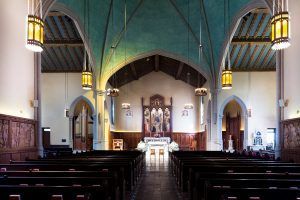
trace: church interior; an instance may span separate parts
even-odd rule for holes
[[[39,194],[41,199],[62,200],[158,200],[162,199],[195,200],[233,200],[300,199],[300,109],[299,80],[300,70],[298,63],[300,44],[300,29],[297,24],[300,19],[300,0],[295,0],[0,0],[0,110],[0,200],[28,200]]]

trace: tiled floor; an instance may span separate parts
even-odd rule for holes
[[[166,150],[164,155],[158,156],[158,150],[156,150],[156,155],[150,155],[149,150],[146,154],[146,167],[138,184],[135,191],[135,194],[133,194],[131,200],[181,200],[183,199],[178,191],[176,186],[175,179],[171,174],[168,164],[169,164],[168,152]]]

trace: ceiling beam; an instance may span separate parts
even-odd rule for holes
[[[76,47],[80,46],[84,46],[83,43],[84,42],[80,39],[72,40],[63,40],[65,39],[61,40],[56,39],[54,40],[46,40],[44,41],[44,45],[47,47],[52,47],[69,46]]]
[[[59,16],[58,18],[60,23],[62,26],[62,28],[64,32],[67,37],[67,38],[71,38],[71,37],[68,31],[65,23],[62,17],[63,16]]]
[[[179,79],[182,72],[182,71],[184,64],[183,62],[180,62],[179,65],[176,75],[175,79],[178,80]]]
[[[47,18],[49,16],[64,16],[66,15],[60,12],[52,11],[51,11],[47,14]]]
[[[245,68],[238,69],[236,68],[232,68],[232,71],[235,72],[257,72],[272,71],[276,71],[276,69],[275,68],[271,66],[272,67],[263,67],[263,68],[256,66],[257,67]]]
[[[238,54],[235,59],[232,66],[237,66],[237,64],[240,59],[242,51],[243,51],[244,45],[242,45],[239,50]]]
[[[251,55],[250,56],[250,57],[246,65],[247,67],[250,66],[251,62],[252,63],[254,59],[254,57],[257,51],[259,46],[257,45],[255,45],[255,47]]]
[[[76,69],[74,68],[75,69],[71,69],[65,70],[64,68],[66,67],[62,66],[56,67],[59,69],[53,70],[47,70],[50,69],[52,69],[52,66],[48,66],[46,67],[49,69],[46,70],[42,70],[42,73],[57,73],[72,72],[76,72],[81,73],[82,71],[77,69],[79,68],[77,65]]]
[[[254,34],[254,37],[257,37],[258,34],[260,29],[261,29],[262,26],[264,21],[265,21],[265,17],[266,19],[267,14],[263,14],[260,20],[258,25],[257,26],[256,30]]]
[[[63,36],[59,29],[57,24],[54,18],[55,17],[50,17],[50,19],[54,28],[56,33],[58,34],[59,38],[63,38]]]
[[[264,46],[263,47],[259,53],[258,56],[255,61],[253,65],[254,66],[258,66],[258,62],[260,61],[263,54],[267,46],[266,45]]]
[[[271,39],[268,37],[247,37],[249,38],[245,37],[233,37],[232,42],[233,45],[239,45],[252,44],[256,44],[256,45],[260,44],[264,45],[269,44],[271,43]]]
[[[159,55],[155,55],[155,72],[158,72],[159,70]]]
[[[258,8],[250,12],[253,13],[257,13],[260,14],[258,13],[270,14],[270,11],[266,8]]]
[[[132,73],[135,80],[138,80],[139,78],[137,74],[136,69],[134,63],[130,63],[130,68]]]
[[[273,51],[272,48],[269,48],[269,49],[266,55],[263,60],[262,64],[261,65],[262,67],[266,65],[268,60],[269,60],[270,56],[270,55],[272,52]]]
[[[248,38],[250,34],[252,29],[257,17],[257,14],[255,13],[252,18],[250,24],[246,33],[246,38]]]

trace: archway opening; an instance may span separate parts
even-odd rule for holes
[[[244,140],[245,120],[245,116],[243,115],[243,111],[239,103],[234,99],[227,103],[223,111],[222,128],[222,134],[223,150],[235,150],[240,151],[244,149]]]
[[[73,131],[72,135],[73,139],[73,149],[76,150],[82,151],[91,150],[93,149],[93,122],[92,109],[88,103],[83,99],[82,99],[76,103],[74,110],[74,114],[72,118],[72,123]]]

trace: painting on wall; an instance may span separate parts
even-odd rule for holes
[[[171,121],[172,117],[172,98],[171,97],[170,103],[171,105],[165,105],[164,101],[164,97],[160,95],[155,95],[150,97],[150,104],[149,106],[143,105],[143,132],[145,136],[156,136],[156,137],[169,135],[172,131],[172,125]]]
[[[187,111],[186,109],[182,111],[182,115],[180,116],[184,117],[188,117],[188,109]]]
[[[296,149],[300,148],[300,119],[296,119],[294,120],[290,120],[284,121],[282,125],[283,131],[283,137],[284,141],[283,145],[285,149]]]

